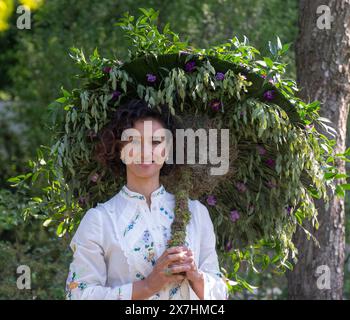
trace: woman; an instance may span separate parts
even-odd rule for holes
[[[174,195],[166,191],[160,180],[160,174],[165,174],[171,168],[169,164],[164,163],[168,148],[159,148],[166,135],[158,135],[166,129],[174,133],[174,119],[166,112],[159,113],[140,100],[133,100],[127,104],[119,107],[113,119],[101,134],[101,141],[97,150],[98,159],[104,164],[110,167],[116,175],[126,173],[126,183],[117,194],[108,201],[88,210],[84,216],[70,244],[74,254],[66,284],[66,299],[124,299],[128,300],[151,299],[227,299],[227,287],[223,276],[220,272],[215,245],[216,241],[212,222],[206,207],[197,200],[188,200],[191,219],[187,227],[186,246],[165,248],[170,237],[171,224],[174,218],[175,199]],[[133,136],[127,141],[121,141],[122,133],[131,128],[140,133],[139,137]],[[147,124],[151,124],[151,135],[146,133]]]

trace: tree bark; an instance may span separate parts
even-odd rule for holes
[[[350,0],[299,0],[299,36],[296,47],[297,79],[299,85],[301,98],[307,101],[317,100],[321,102],[320,115],[330,119],[338,133],[336,140],[336,152],[344,152],[346,144],[346,129],[350,98]],[[312,240],[308,240],[301,229],[296,232],[294,239],[299,252],[298,261],[293,271],[287,273],[288,283],[288,299],[328,299],[337,300],[343,298],[345,237],[345,222],[344,199],[332,197],[327,211],[322,201],[315,202],[318,211],[319,229],[313,232],[320,244],[320,248],[316,246]],[[333,19],[331,23],[331,29],[319,29],[316,22],[322,14],[317,12],[317,8],[322,5],[326,5],[330,8]],[[329,269],[330,283],[330,288],[324,288],[320,283],[320,277],[325,275]],[[341,162],[336,163],[341,172],[345,172],[345,163]]]

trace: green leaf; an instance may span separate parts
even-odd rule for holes
[[[292,44],[293,43],[287,43],[289,44],[284,44],[281,51],[280,52],[281,55],[287,52]]]
[[[345,174],[336,174],[334,178],[337,179],[341,179],[345,178],[345,179],[350,177],[349,175]]]
[[[24,175],[21,175],[7,179],[8,182],[13,183],[18,183],[23,180],[24,176],[25,177]]]
[[[62,221],[58,226],[56,230],[56,235],[60,237],[62,237],[64,234],[66,230],[64,227],[65,223],[65,221]]]
[[[342,184],[339,186],[341,186],[343,190],[350,190],[350,184]]]
[[[275,45],[270,41],[269,40],[268,45],[269,49],[271,54],[274,56],[276,55],[277,51]]]
[[[67,100],[67,98],[65,97],[61,97],[57,99],[54,101],[61,103],[65,103]]]
[[[256,62],[256,63],[266,68],[267,67],[267,63],[265,61],[259,60],[257,61]]]
[[[281,51],[283,47],[282,48],[282,44],[280,39],[277,35],[277,50],[280,51]]]
[[[325,176],[325,179],[329,180],[334,178],[337,174],[335,173],[326,172],[324,176]]]
[[[342,186],[343,185],[338,185],[337,184],[336,189],[335,191],[337,196],[342,198],[345,197],[345,192]]]
[[[330,119],[323,117],[318,117],[317,120],[321,122],[333,123]]]
[[[234,273],[238,272],[239,268],[240,268],[240,264],[238,260],[237,262],[235,262],[233,269],[233,271]]]
[[[47,219],[43,222],[43,226],[46,227],[52,222],[52,219],[50,218],[48,219]]]
[[[32,201],[39,203],[41,203],[43,200],[42,199],[38,197],[35,197],[31,199],[34,200]]]
[[[265,61],[267,66],[270,68],[272,68],[274,63],[273,62],[270,58],[266,57],[264,57],[264,61]]]

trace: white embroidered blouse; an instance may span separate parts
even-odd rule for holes
[[[145,197],[141,194],[131,191],[124,185],[118,193],[109,200],[87,211],[70,243],[70,247],[74,253],[66,283],[66,299],[101,299],[116,300],[120,299],[131,300],[132,294],[132,283],[145,278],[150,274],[157,260],[163,253],[171,234],[171,224],[174,218],[175,196],[167,192],[162,185],[151,194],[151,208],[149,208]],[[193,252],[197,268],[204,273],[204,300],[223,300],[228,298],[227,286],[220,270],[215,246],[216,242],[213,226],[208,210],[200,201],[189,199],[189,209],[191,213],[191,220],[187,226],[186,244]],[[191,287],[187,279],[178,284],[169,284],[147,300],[159,299],[164,300],[198,300],[199,298]]]

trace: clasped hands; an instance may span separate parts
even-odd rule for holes
[[[194,285],[198,282],[202,281],[203,275],[198,269],[195,262],[193,252],[188,248],[184,246],[174,247],[166,249],[157,261],[152,271],[146,279],[148,289],[154,293],[162,289],[164,285],[174,282],[180,282],[185,279],[188,279],[191,284]]]
[[[199,271],[195,262],[194,256],[192,250],[186,247],[182,246],[183,247],[179,247],[179,251],[180,257],[177,261],[176,259],[174,264],[169,264],[168,266],[168,270],[172,273],[178,273],[183,272],[185,275],[186,279],[187,279],[192,282],[196,282],[200,277],[201,279],[201,272]],[[181,271],[180,272],[181,268],[185,268],[183,269],[185,270]]]

